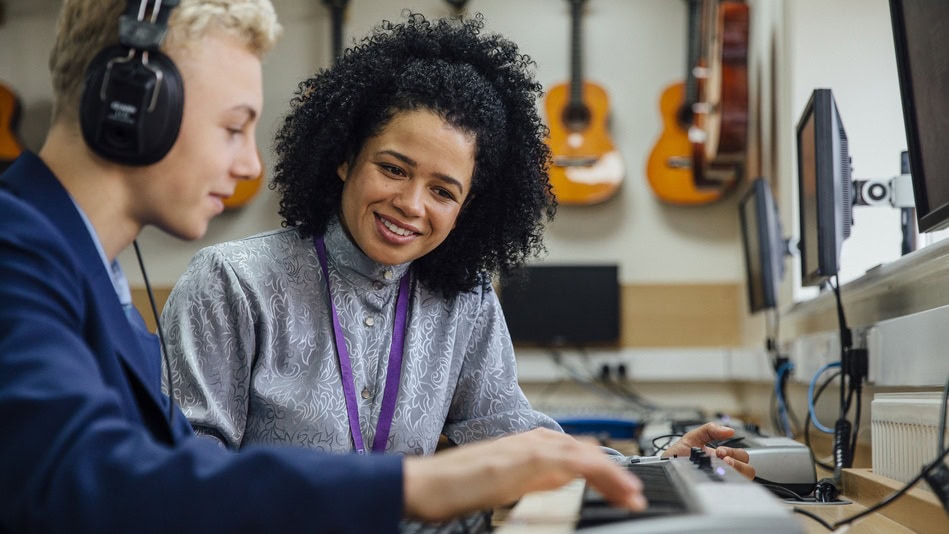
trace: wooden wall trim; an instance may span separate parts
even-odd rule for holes
[[[686,347],[737,346],[741,344],[740,329],[741,285],[732,283],[715,284],[647,284],[623,285],[621,289],[621,347]],[[144,287],[132,287],[133,302],[141,313],[150,330],[155,331],[155,322]],[[152,287],[160,314],[173,286]]]

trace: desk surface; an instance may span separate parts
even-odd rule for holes
[[[500,534],[564,534],[574,532],[574,525],[580,509],[584,481],[577,480],[558,490],[534,493],[526,496],[511,510],[499,513],[500,519],[496,532]],[[904,533],[923,532],[942,533],[949,532],[949,518],[934,495],[922,489],[914,488],[892,504],[859,520],[851,526],[850,532],[874,534]],[[873,475],[868,469],[851,469],[845,471],[843,483],[848,493],[842,497],[853,502],[843,505],[818,505],[798,504],[793,506],[812,512],[831,524],[861,512],[902,486],[899,482]],[[828,533],[827,529],[819,523],[801,514],[795,514],[805,533]]]
[[[879,513],[873,513],[857,521],[855,525],[851,525],[851,532],[865,533],[869,534],[912,533],[917,531],[902,525]],[[856,502],[851,504],[841,505],[814,505],[800,504],[795,506],[813,513],[831,524],[852,516],[865,510],[866,507]],[[812,519],[800,514],[796,514],[805,532],[809,534],[828,534],[828,529]],[[842,497],[851,501],[847,496]]]

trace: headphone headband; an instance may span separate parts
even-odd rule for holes
[[[119,19],[119,40],[122,45],[128,48],[138,50],[158,50],[167,32],[167,22],[172,9],[179,4],[179,0],[157,0],[151,12],[151,20],[145,20],[148,0],[141,0],[136,8],[134,0],[129,0],[125,13]]]

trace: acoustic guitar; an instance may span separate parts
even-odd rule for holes
[[[691,136],[693,143],[693,159],[704,161],[693,174],[699,186],[709,186],[738,180],[744,173],[744,164],[747,156],[748,92],[747,64],[749,29],[749,6],[742,0],[704,0],[703,29],[706,50],[702,59],[704,75],[699,81],[699,101],[695,107],[695,126]]]
[[[545,106],[550,132],[548,143],[552,153],[550,180],[558,202],[564,204],[595,204],[606,200],[617,192],[625,173],[625,165],[621,156],[614,146],[608,132],[609,101],[606,91],[595,83],[583,80],[581,60],[581,19],[584,0],[568,0],[571,8],[571,82],[554,85],[545,97]]]
[[[16,129],[19,119],[21,106],[18,97],[10,87],[0,82],[0,172],[4,171],[20,154],[23,150],[23,146],[16,134]]]
[[[718,201],[733,188],[734,180],[703,184],[698,184],[693,175],[693,168],[701,170],[703,159],[693,164],[693,143],[688,136],[694,119],[693,106],[698,102],[698,83],[696,73],[702,51],[701,34],[703,22],[702,15],[703,9],[702,0],[688,0],[688,50],[685,81],[669,85],[661,94],[659,107],[663,121],[663,129],[647,160],[646,175],[653,192],[659,200],[678,205],[701,205]]]

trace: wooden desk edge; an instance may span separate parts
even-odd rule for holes
[[[928,491],[914,487],[894,502],[874,513],[883,515],[904,526],[918,532],[949,533],[949,517],[936,496]],[[854,468],[844,470],[842,483],[846,497],[866,507],[870,507],[904,486],[901,482],[875,474],[869,469]]]

